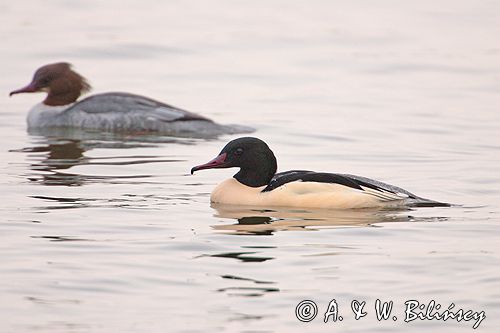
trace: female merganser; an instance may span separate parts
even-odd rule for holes
[[[93,95],[77,102],[77,99],[91,88],[86,79],[74,71],[69,63],[61,62],[43,66],[36,71],[31,83],[20,89],[11,92],[10,96],[20,93],[46,92],[47,96],[43,102],[36,105],[30,110],[27,121],[29,128],[70,127],[121,132],[160,132],[168,134],[174,134],[192,133],[200,136],[251,132],[254,130],[245,126],[220,125],[205,117],[149,98],[128,93],[114,92]]]
[[[339,209],[380,207],[421,206],[449,206],[449,204],[433,201],[419,197],[401,188],[364,177],[345,174],[321,173],[303,170],[295,170],[277,173],[277,164],[275,156],[266,143],[259,139],[251,137],[242,137],[229,142],[222,150],[218,156],[209,162],[192,168],[191,174],[198,170],[216,168],[240,167],[240,171],[231,178],[218,185],[211,194],[211,201],[215,203],[239,205],[268,206]]]

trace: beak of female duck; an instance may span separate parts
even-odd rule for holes
[[[227,155],[228,154],[224,153],[218,156],[212,160],[204,164],[196,166],[191,169],[191,174],[194,174],[195,171],[206,169],[219,168],[223,168],[227,166],[226,163],[226,159]]]
[[[36,92],[37,90],[35,86],[34,82],[31,82],[31,83],[24,87],[13,91],[9,93],[9,96],[11,96],[15,94],[24,93],[29,93]]]

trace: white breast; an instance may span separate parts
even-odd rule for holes
[[[339,209],[379,207],[400,203],[401,205],[405,200],[399,200],[389,201],[381,199],[366,192],[338,184],[334,184],[313,182],[300,182],[300,181],[288,183],[269,192],[261,192],[265,186],[254,188],[242,184],[235,179],[231,178],[226,180],[217,186],[213,191],[211,195],[211,201],[215,203],[238,205],[263,206],[274,206],[293,207]]]
[[[32,107],[28,114],[27,121],[29,128],[44,127],[57,126],[61,126],[60,121],[60,114],[69,107],[74,104],[70,104],[61,106],[50,106],[40,103]]]

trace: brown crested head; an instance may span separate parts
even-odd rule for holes
[[[36,71],[30,84],[20,89],[12,91],[9,95],[11,96],[20,93],[43,92],[47,92],[47,96],[43,103],[50,106],[66,105],[74,102],[84,93],[90,90],[91,87],[85,78],[72,70],[71,64],[64,62],[60,62],[43,66]]]

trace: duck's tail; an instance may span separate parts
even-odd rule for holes
[[[414,199],[410,204],[409,202],[409,206],[414,207],[450,207],[454,206],[453,204],[436,201],[422,198],[416,198],[418,199]]]

